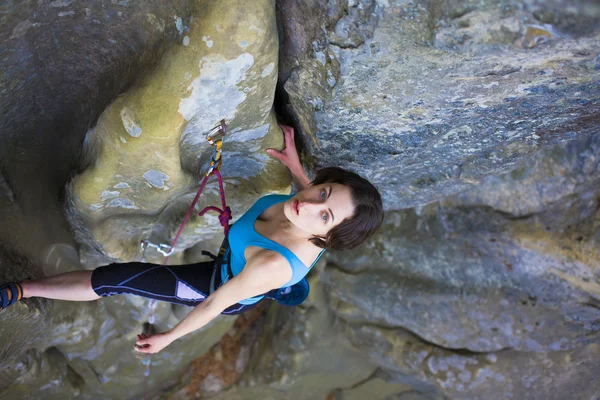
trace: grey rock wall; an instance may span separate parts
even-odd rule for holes
[[[595,399],[599,397],[600,266],[598,220],[599,198],[600,8],[594,1],[522,1],[386,0],[242,2],[60,1],[7,3],[1,7],[0,48],[0,276],[3,281],[40,276],[119,261],[145,258],[160,263],[159,254],[141,254],[138,244],[143,237],[166,242],[188,205],[209,155],[202,133],[223,116],[232,124],[231,140],[226,144],[224,173],[234,212],[239,213],[259,195],[288,189],[289,175],[261,153],[264,148],[281,145],[272,105],[294,122],[308,168],[339,164],[369,177],[383,193],[387,221],[374,239],[357,251],[327,255],[311,277],[312,293],[305,305],[292,309],[271,304],[262,325],[242,340],[237,360],[231,360],[241,378],[234,385],[208,373],[200,383],[184,371],[191,360],[209,352],[220,363],[213,345],[235,326],[226,318],[174,345],[155,359],[148,385],[130,346],[148,315],[147,301],[125,296],[86,304],[34,300],[22,302],[0,314],[0,396],[11,398],[138,398],[149,389],[155,398],[275,399],[380,400],[449,399]],[[173,259],[178,262],[200,260],[198,249],[217,245],[218,224],[210,218],[192,220]],[[185,315],[186,309],[163,304],[156,310],[159,329],[172,325]],[[207,203],[218,199],[214,185],[209,188]]]
[[[366,390],[371,384],[379,389],[369,398],[536,399],[595,398],[600,395],[598,355],[599,348],[598,275],[599,141],[598,6],[591,2],[347,2],[338,24],[330,22],[332,6],[303,25],[294,14],[283,26],[319,26],[304,47],[294,42],[292,49],[307,49],[281,84],[288,97],[288,108],[301,127],[308,155],[318,165],[346,165],[370,177],[381,189],[387,211],[385,224],[375,239],[358,251],[330,255],[314,282],[328,294],[307,304],[302,312],[277,309],[281,319],[308,338],[291,351],[283,344],[258,345],[255,356],[264,363],[249,371],[239,387],[253,387],[274,355],[289,362],[283,365],[287,380],[269,373],[265,383],[283,390],[312,385],[319,373],[307,366],[324,355],[314,337],[338,336],[365,354],[364,367],[372,373],[363,380],[320,392],[320,398],[351,399],[348,387]],[[325,334],[317,318],[326,309],[333,324]],[[392,396],[385,394],[390,381],[410,385]]]
[[[386,227],[370,249],[359,256],[350,254],[332,258],[325,274],[334,299],[331,304],[336,315],[348,322],[348,328],[357,344],[400,376],[408,375],[438,386],[441,391],[452,398],[523,398],[533,391],[531,398],[562,398],[577,385],[572,379],[581,379],[578,394],[584,399],[600,390],[592,378],[598,369],[599,332],[598,231],[595,222],[598,211],[600,136],[592,135],[539,154],[513,172],[487,179],[475,188],[420,208],[388,213]],[[521,212],[526,204],[531,206],[529,213]]]

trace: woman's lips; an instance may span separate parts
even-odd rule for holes
[[[299,208],[298,210],[299,201],[297,200],[295,200],[293,204],[293,208],[297,215],[299,215]]]

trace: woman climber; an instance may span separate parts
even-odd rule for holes
[[[127,293],[195,307],[190,314],[170,330],[150,336],[140,334],[134,348],[141,353],[156,353],[177,339],[202,327],[220,314],[239,314],[256,305],[269,291],[290,287],[302,280],[325,250],[344,250],[353,248],[362,243],[377,230],[383,219],[382,200],[374,186],[356,174],[336,167],[320,169],[311,183],[301,165],[294,142],[294,130],[290,127],[282,126],[286,147],[281,151],[267,149],[268,154],[280,160],[291,172],[299,193],[293,195],[268,195],[261,198],[231,226],[228,237],[228,247],[216,265],[214,260],[190,265],[165,266],[139,262],[112,264],[91,271],[81,270],[38,279],[0,285],[0,308],[4,309],[22,298],[39,297],[51,299],[75,301],[92,301],[104,296]]]

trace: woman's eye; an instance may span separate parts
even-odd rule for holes
[[[324,188],[321,192],[321,199],[324,200],[326,199],[326,192]]]
[[[325,211],[322,215],[322,220],[325,222],[329,221],[328,220],[328,215]]]

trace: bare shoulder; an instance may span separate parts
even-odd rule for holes
[[[261,249],[261,250],[254,253],[251,258],[247,260],[247,263],[246,267],[258,268],[268,270],[281,268],[282,264],[284,267],[289,265],[289,264],[285,257],[278,253],[277,252],[265,249]]]
[[[282,285],[288,282],[292,277],[292,271],[287,259],[277,252],[265,249],[262,249],[253,253],[251,258],[247,259],[247,265],[243,268],[249,272],[268,276],[275,282]]]

